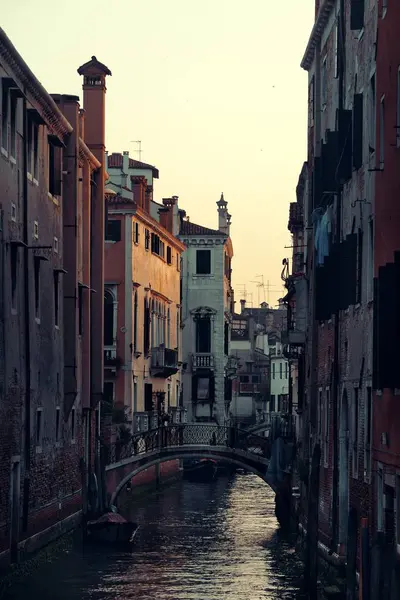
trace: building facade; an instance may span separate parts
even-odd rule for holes
[[[231,409],[231,420],[235,422],[241,427],[261,421],[267,410],[267,404],[269,397],[269,376],[268,335],[262,325],[258,324],[254,316],[239,314],[234,314],[232,320],[230,354],[235,359],[237,369],[233,387]]]
[[[89,295],[85,302],[85,314],[82,308],[80,286],[90,287],[103,270],[102,253],[93,262],[88,242],[90,229],[92,244],[102,247],[102,228],[97,229],[97,207],[90,212],[90,178],[98,179],[97,200],[104,206],[104,187],[100,175],[103,168],[85,142],[83,119],[76,96],[50,96],[37,80],[5,34],[0,30],[1,133],[0,164],[0,186],[3,192],[0,209],[1,219],[0,246],[1,259],[0,344],[0,451],[2,458],[0,470],[0,559],[17,561],[21,552],[30,552],[80,521],[83,504],[87,509],[86,485],[92,471],[94,448],[90,442],[95,424],[95,407],[102,390],[102,380],[95,379],[102,369],[91,369],[91,350],[86,326],[89,321],[102,332],[102,323]],[[88,128],[101,129],[102,121],[93,103],[85,96]],[[75,228],[72,237],[67,228]]]
[[[318,490],[308,487],[315,484],[304,478],[302,492],[305,507],[308,495],[317,493],[319,541],[327,556],[332,551],[344,562],[348,544],[357,544],[362,518],[372,522],[371,485],[373,478],[371,456],[372,443],[373,327],[374,288],[373,279],[374,254],[375,184],[380,175],[376,130],[377,100],[376,50],[379,7],[376,1],[325,0],[316,4],[315,22],[301,65],[308,73],[308,156],[299,179],[296,203],[291,204],[289,224],[295,248],[291,274],[287,273],[288,333],[288,352],[298,369],[299,402],[301,418],[300,459],[307,470],[312,457],[321,453]],[[303,525],[307,527],[307,510],[303,509]]]
[[[232,393],[232,380],[233,370],[229,360],[231,319],[233,311],[233,292],[231,284],[231,263],[233,255],[233,248],[230,236],[230,216],[227,209],[227,203],[222,196],[218,203],[219,228],[216,230],[197,225],[182,217],[179,237],[186,247],[182,263],[182,294],[183,362],[185,367],[183,378],[183,402],[188,411],[188,419],[192,421],[214,421],[221,425],[228,423]]]
[[[180,421],[183,417],[181,390],[182,386],[182,345],[180,280],[181,274],[181,257],[185,246],[176,238],[179,230],[178,197],[164,199],[161,205],[153,201],[153,178],[159,177],[156,168],[130,159],[128,153],[108,155],[108,167],[109,179],[107,184],[108,222],[106,239],[105,320],[104,343],[105,371],[105,401],[115,407],[124,409],[126,418],[133,431],[142,431],[158,425],[163,415],[169,414],[174,421]]]

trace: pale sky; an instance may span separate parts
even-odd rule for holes
[[[134,140],[142,140],[142,160],[158,166],[160,177],[155,186],[155,200],[178,194],[180,207],[185,209],[192,222],[217,228],[216,202],[223,190],[232,218],[231,234],[234,248],[233,279],[238,304],[245,283],[255,305],[268,297],[254,282],[256,275],[263,275],[265,283],[270,280],[270,303],[274,304],[282,294],[280,277],[282,258],[291,256],[290,235],[287,229],[289,203],[295,200],[295,188],[306,153],[307,103],[307,77],[300,64],[313,23],[314,0],[98,0],[71,0],[61,3],[50,0],[17,0],[2,7],[1,25],[33,72],[49,92],[81,95],[81,81],[76,69],[94,55],[113,71],[107,85],[107,148],[110,153],[128,150],[133,158],[139,158]]]

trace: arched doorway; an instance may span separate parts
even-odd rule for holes
[[[347,391],[344,389],[342,397],[340,416],[339,441],[339,543],[346,546],[348,524],[349,502],[349,413]]]

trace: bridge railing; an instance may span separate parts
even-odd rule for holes
[[[232,427],[227,427],[210,424],[183,423],[166,426],[151,430],[133,434],[129,440],[118,441],[105,448],[107,465],[129,458],[147,454],[152,452],[179,446],[197,446],[203,449],[221,446],[234,450],[238,450],[269,459],[271,450],[271,439]]]

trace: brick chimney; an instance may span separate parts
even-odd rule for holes
[[[160,217],[160,221],[161,225],[167,229],[172,235],[178,235],[179,229],[179,215],[178,200],[178,196],[173,196],[170,198],[163,198],[163,206],[165,207],[159,210]]]
[[[103,365],[104,293],[104,265],[105,209],[105,176],[106,170],[105,159],[105,111],[106,77],[112,75],[107,66],[98,61],[96,57],[92,56],[91,60],[79,67],[78,73],[83,76],[83,107],[85,111],[85,142],[93,154],[101,164],[100,168],[93,174],[94,182],[93,191],[94,199],[91,215],[92,265],[90,279],[90,287],[96,291],[91,300],[92,345],[91,360],[91,403],[92,407],[96,406],[103,396],[103,387],[104,369]]]
[[[134,199],[136,203],[137,207],[139,207],[143,210],[149,213],[149,207],[147,207],[146,199],[147,179],[143,176],[131,176],[132,187]]]

